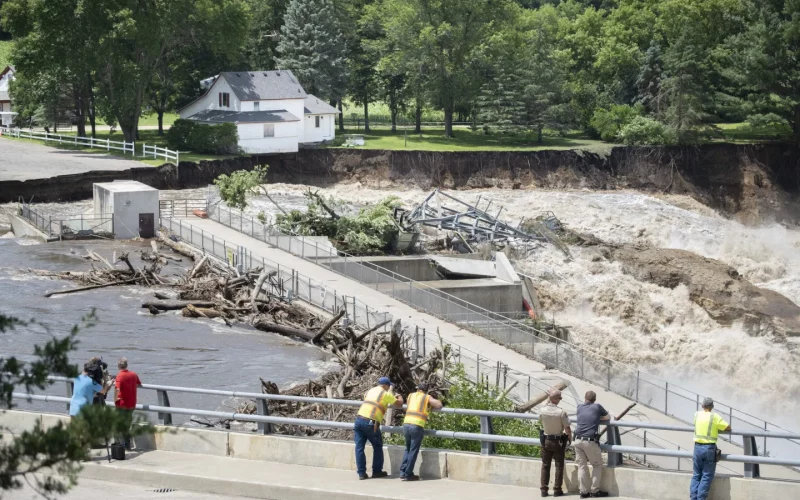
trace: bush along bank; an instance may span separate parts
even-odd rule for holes
[[[170,148],[181,151],[191,151],[209,154],[234,154],[238,152],[238,134],[235,123],[203,124],[179,118],[166,133],[167,144]]]

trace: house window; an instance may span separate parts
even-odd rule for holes
[[[264,124],[264,137],[274,137],[274,124]]]
[[[260,111],[260,102],[254,102],[253,106],[253,110],[256,111]]]
[[[230,94],[221,92],[218,94],[219,106],[220,107],[230,107]]]
[[[320,116],[315,116],[315,126],[316,128],[320,128],[320,124],[321,118]]]

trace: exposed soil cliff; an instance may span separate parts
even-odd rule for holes
[[[92,183],[121,179],[138,180],[162,190],[205,186],[221,174],[265,163],[270,165],[270,180],[274,182],[299,183],[323,186],[341,182],[357,182],[370,187],[415,186],[425,189],[436,186],[454,189],[488,188],[526,189],[530,188],[607,190],[629,188],[652,192],[688,194],[707,205],[746,222],[773,220],[800,223],[800,149],[787,145],[705,145],[696,147],[616,147],[607,155],[576,151],[498,152],[442,152],[318,149],[303,150],[295,154],[266,155],[197,163],[183,162],[178,166],[137,167],[121,172],[97,172],[26,181],[0,181],[0,202],[16,201],[19,196],[45,201],[73,200],[92,197]]]

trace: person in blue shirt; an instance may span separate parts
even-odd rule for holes
[[[82,407],[87,404],[91,404],[94,398],[95,393],[99,393],[105,395],[110,387],[104,387],[92,379],[88,374],[85,364],[83,373],[74,379],[74,383],[73,394],[70,403],[70,409],[69,414],[73,417],[79,414]]]

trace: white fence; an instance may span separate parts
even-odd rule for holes
[[[142,156],[147,158],[151,157],[154,159],[158,157],[162,157],[167,161],[173,161],[176,166],[179,162],[179,151],[175,151],[153,145],[142,144]]]
[[[67,136],[45,132],[27,131],[17,128],[12,128],[9,133],[12,137],[32,139],[71,145],[91,148],[96,149],[117,150],[134,155],[135,143],[124,141],[115,141],[108,139],[100,139],[89,137]]]

